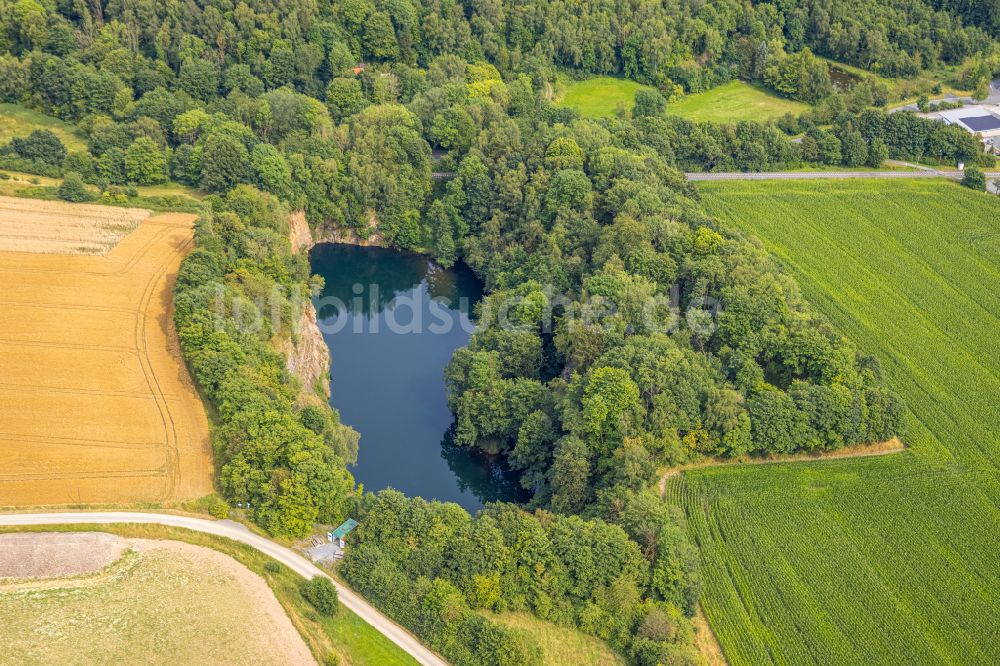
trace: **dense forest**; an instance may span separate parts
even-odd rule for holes
[[[860,0],[760,2],[712,0],[702,3],[614,3],[510,0],[481,3],[345,0],[324,7],[312,2],[200,2],[186,1],[88,2],[17,0],[3,14],[0,47],[18,57],[34,52],[38,61],[27,73],[5,61],[1,90],[7,96],[23,88],[25,75],[33,79],[31,89],[48,109],[65,118],[96,112],[108,113],[127,102],[120,88],[131,87],[134,99],[161,86],[176,87],[202,102],[237,89],[252,95],[288,85],[322,100],[330,83],[360,62],[393,64],[404,91],[436,57],[453,53],[471,62],[490,61],[506,77],[527,72],[536,85],[552,79],[556,66],[581,72],[619,74],[669,90],[676,84],[694,93],[735,77],[772,83],[797,78],[794,94],[814,102],[826,71],[797,56],[805,49],[888,76],[907,76],[941,64],[959,64],[969,56],[988,53],[993,46],[987,31],[997,29],[996,1],[930,3],[918,0],[873,3]],[[40,54],[71,58],[74,62],[61,64]]]
[[[973,57],[978,78],[991,76],[988,11],[920,0],[815,2],[589,3],[502,1],[473,3],[343,0],[324,6],[309,2],[17,2],[0,8],[0,99],[73,121],[86,137],[86,150],[70,150],[45,129],[0,147],[0,166],[65,178],[60,197],[86,199],[86,182],[118,196],[134,186],[176,181],[210,193],[176,286],[176,323],[187,362],[218,420],[215,438],[220,492],[271,533],[295,537],[350,515],[363,519],[342,572],[353,585],[457,664],[536,664],[538,649],[480,612],[523,611],[600,636],[635,664],[696,662],[690,624],[699,591],[698,560],[680,519],[653,491],[658,468],[712,456],[733,457],[830,450],[900,435],[902,404],[883,384],[877,360],[863,355],[814,313],[758,241],[720,225],[704,213],[683,170],[761,170],[805,163],[879,166],[886,158],[990,164],[976,139],[956,128],[885,110],[885,90],[867,81],[845,94],[834,93],[823,54],[884,75],[903,76]],[[313,228],[344,228],[389,246],[428,253],[445,266],[464,260],[488,290],[470,346],[456,352],[445,373],[458,443],[504,456],[534,496],[527,507],[491,506],[474,518],[458,507],[386,493],[359,495],[345,466],[356,458],[357,437],[325,406],[304,404],[272,341],[288,335],[299,303],[315,289],[306,259],[291,253],[286,216],[302,209]],[[693,93],[734,78],[756,81],[815,106],[808,113],[776,123],[693,124],[661,113],[675,86]],[[561,69],[626,75],[662,91],[640,95],[630,113],[593,121],[550,102],[546,87]]]
[[[479,329],[469,347],[456,353],[446,374],[457,422],[456,441],[506,455],[540,503],[563,512],[578,512],[616,487],[637,490],[650,485],[658,465],[682,463],[696,456],[832,449],[886,439],[900,430],[899,404],[881,385],[876,361],[862,356],[809,311],[793,283],[778,273],[767,254],[752,241],[726,234],[701,212],[691,187],[643,141],[641,125],[615,120],[601,124],[577,120],[562,124],[558,112],[552,125],[534,120],[529,126],[509,124],[484,129],[429,214],[432,221],[458,233],[465,258],[492,291],[480,311]],[[496,139],[516,133],[518,143],[497,149]],[[722,311],[711,321],[709,303],[722,303]]]
[[[492,505],[473,518],[455,505],[408,498],[392,490],[365,499],[364,519],[342,571],[352,585],[385,611],[413,629],[457,666],[541,664],[539,653],[518,634],[489,621],[481,612],[530,611],[542,619],[578,628],[603,639],[637,665],[699,663],[687,617],[694,612],[700,589],[695,548],[689,543],[675,511],[651,493],[621,493],[601,508],[608,521],[558,515],[539,510],[531,515],[510,505]]]

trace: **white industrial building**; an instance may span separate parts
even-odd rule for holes
[[[961,108],[937,111],[927,114],[927,117],[938,119],[948,124],[958,126],[971,133],[980,135],[987,149],[995,153],[1000,153],[1000,105],[980,105],[969,105]]]

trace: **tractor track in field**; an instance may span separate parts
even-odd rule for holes
[[[191,214],[164,214],[144,221],[105,256],[54,254],[42,252],[4,251],[0,236],[0,292],[6,295],[0,346],[7,351],[0,358],[0,506],[90,504],[166,501],[200,497],[212,492],[212,464],[205,411],[178,351],[172,327],[172,283],[180,262],[193,245]],[[72,216],[62,211],[59,220]]]

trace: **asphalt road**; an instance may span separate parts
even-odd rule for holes
[[[950,102],[961,101],[965,104],[969,105],[978,104],[1000,104],[1000,78],[991,82],[988,96],[982,100],[976,100],[970,97],[958,96],[951,94],[946,94],[942,97],[929,100],[929,103],[934,104],[942,102]],[[895,107],[889,110],[890,114],[901,110],[920,111],[915,103]]]
[[[226,520],[215,521],[176,515],[135,512],[65,512],[58,513],[0,514],[0,526],[132,523],[157,524],[188,529],[224,537],[247,544],[287,566],[305,578],[311,578],[318,575],[330,577],[299,554],[251,531],[241,524]],[[368,623],[424,666],[446,666],[447,662],[423,645],[410,633],[377,610],[356,593],[335,581],[341,603]]]

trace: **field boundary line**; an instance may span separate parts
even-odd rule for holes
[[[0,473],[0,482],[39,481],[74,479],[133,478],[144,477],[152,478],[165,476],[164,469],[146,469],[148,470],[89,471],[81,473],[76,472],[50,473],[36,472],[21,474],[8,474]]]
[[[135,310],[122,307],[96,305],[76,304],[51,303],[45,302],[10,301],[0,301],[0,306],[7,306],[33,308],[52,308],[69,309],[93,311],[126,313],[131,315],[135,315]]]
[[[714,458],[672,467],[661,473],[658,484],[661,498],[666,499],[666,485],[669,479],[691,470],[719,467],[727,467],[747,465],[784,464],[830,461],[849,459],[878,457],[907,451],[909,449],[898,436],[891,439],[875,443],[843,448],[819,453],[799,453],[785,454],[771,458],[757,458],[726,460]]]
[[[140,350],[133,347],[119,346],[95,345],[91,345],[63,342],[46,342],[30,340],[20,340],[0,339],[0,346],[5,345],[15,346],[15,345],[46,348],[59,348],[84,351],[95,351],[124,352],[134,354],[138,354]]]

